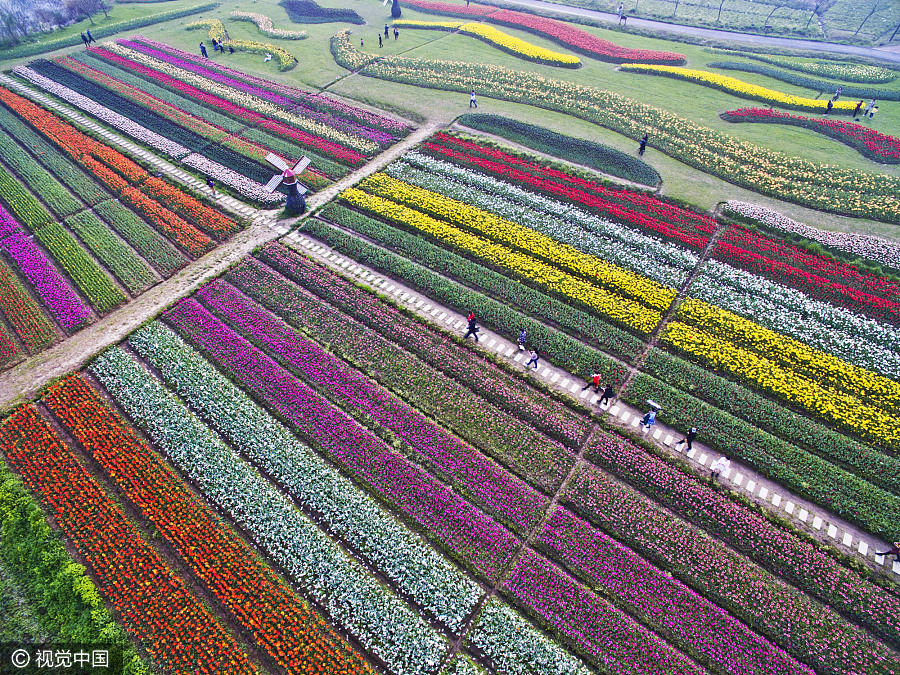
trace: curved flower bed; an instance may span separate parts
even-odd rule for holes
[[[852,147],[865,156],[877,162],[895,164],[900,163],[900,138],[880,133],[864,125],[834,119],[805,117],[765,108],[745,108],[720,113],[722,119],[729,122],[760,122],[792,125],[810,129],[836,139]]]
[[[781,92],[745,82],[736,78],[711,72],[680,67],[638,64],[622,64],[621,70],[631,72],[659,75],[688,81],[715,88],[740,97],[752,99],[796,109],[822,112],[826,110],[827,100],[812,99],[785,94]],[[837,111],[852,112],[857,104],[851,101],[839,101],[834,103],[833,110]]]
[[[208,34],[210,38],[241,51],[246,51],[254,53],[267,54],[271,53],[277,57],[279,65],[279,70],[284,71],[292,69],[297,63],[297,59],[283,48],[274,45],[247,40],[234,40],[227,37],[227,33],[222,23],[216,19],[208,19],[193,22],[186,25],[187,30],[202,28],[208,28]]]
[[[605,40],[565,22],[521,12],[506,10],[498,10],[492,6],[474,5],[466,6],[428,0],[406,0],[405,4],[425,12],[440,14],[484,17],[487,21],[526,30],[580,52],[590,57],[605,61],[617,63],[634,62],[649,63],[680,64],[685,62],[684,55],[676,53],[626,48]]]
[[[233,11],[229,14],[232,21],[248,21],[257,25],[258,29],[263,33],[269,37],[280,39],[289,39],[294,40],[305,39],[307,35],[306,31],[292,31],[274,28],[274,26],[271,18],[265,15],[251,12]]]
[[[730,200],[725,204],[724,213],[731,212],[754,220],[767,227],[799,235],[817,242],[827,247],[875,261],[895,269],[900,269],[900,244],[878,237],[854,233],[825,231],[793,220],[767,207],[735,200]]]
[[[898,77],[896,73],[890,69],[871,65],[842,62],[814,61],[796,61],[785,58],[751,53],[739,53],[742,57],[779,66],[783,68],[796,71],[824,77],[829,77],[844,82],[870,83],[874,84],[891,82]]]
[[[523,59],[554,66],[576,68],[581,66],[580,60],[575,56],[552,51],[532,44],[526,41],[507,34],[491,26],[482,23],[453,21],[439,21],[433,22],[425,21],[395,20],[393,25],[408,28],[458,30],[463,33],[473,36],[506,52]]]

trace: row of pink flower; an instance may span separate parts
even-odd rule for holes
[[[203,352],[215,365],[231,375],[239,385],[292,426],[307,442],[349,473],[353,479],[366,485],[381,499],[392,505],[409,519],[438,539],[476,572],[488,579],[496,580],[519,546],[519,541],[508,531],[368,430],[363,428],[349,415],[292,375],[274,360],[229,328],[193,298],[188,298],[164,313],[162,318]]]
[[[767,122],[789,124],[806,127],[837,138],[851,145],[861,145],[877,158],[894,163],[900,163],[900,138],[880,133],[864,125],[832,118],[820,118],[797,115],[766,108],[743,108],[722,113],[722,117],[728,121]]]
[[[495,7],[478,5],[460,5],[429,0],[406,0],[406,4],[426,12],[439,14],[460,15],[484,18],[492,22],[524,29],[541,35],[573,49],[598,59],[617,63],[632,62],[677,65],[685,62],[685,56],[677,53],[623,47],[561,21],[526,13],[508,10],[499,10]]]
[[[373,129],[307,106],[298,106],[292,100],[268,90],[219,73],[206,64],[198,64],[193,61],[178,57],[137,42],[122,39],[117,41],[120,45],[152,57],[176,67],[212,80],[228,87],[290,109],[295,113],[328,125],[337,130],[382,144],[391,144],[396,140],[389,134],[378,129]]]
[[[474,452],[453,435],[364,376],[276,317],[223,280],[218,280],[204,286],[196,295],[201,302],[250,340],[281,359],[326,396],[387,429],[424,457],[424,462],[436,465],[442,473],[452,476],[454,483],[462,486],[473,501],[488,506],[490,512],[499,513],[502,520],[514,523],[519,531],[526,531],[537,524],[549,499],[480,453]],[[265,277],[268,268],[252,257],[237,265],[233,275],[248,275],[257,281]]]
[[[407,135],[411,129],[407,123],[395,120],[345,103],[320,94],[313,93],[238,71],[208,60],[200,61],[200,57],[146,37],[140,35],[130,37],[134,42],[142,42],[150,46],[186,60],[205,63],[209,69],[215,69],[239,79],[279,93],[298,102],[307,102],[315,107],[329,109],[342,116],[349,117],[399,135]]]

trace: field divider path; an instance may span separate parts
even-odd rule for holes
[[[860,560],[873,570],[890,575],[893,580],[900,581],[900,562],[887,563],[886,557],[875,556],[876,550],[887,550],[887,544],[816,505],[795,496],[778,484],[743,466],[737,466],[733,460],[731,468],[722,474],[719,482],[783,520],[791,522],[796,528]],[[293,231],[281,240],[289,247],[323,264],[358,283],[366,284],[444,330],[464,334],[467,318],[453,310],[438,304],[417,290],[358,263],[312,237]],[[666,453],[689,465],[699,476],[721,455],[696,440],[691,451],[686,453],[676,448],[677,442],[684,436],[683,432],[657,422],[650,433],[640,425],[644,412],[615,399],[607,405],[599,407],[598,413],[606,411],[608,422],[635,434],[639,433]],[[597,405],[599,394],[582,389],[587,382],[560,368],[542,363],[532,376],[546,386],[571,397],[583,405]],[[528,359],[527,352],[520,351],[515,343],[496,333],[481,329],[479,344],[497,356],[522,366]],[[680,292],[669,312],[681,296]]]

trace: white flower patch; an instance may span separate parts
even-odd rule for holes
[[[511,608],[496,598],[491,598],[485,605],[477,624],[469,634],[468,640],[491,659],[496,666],[496,672],[505,675],[532,675],[537,672],[558,675],[587,675],[591,673],[584,663],[551,640]]]
[[[730,199],[725,205],[725,210],[750,218],[775,229],[796,234],[818,242],[826,246],[884,264],[895,269],[900,269],[900,244],[878,237],[854,233],[831,232],[800,223],[764,206]]]
[[[155,321],[132,334],[128,343],[162,373],[166,381],[181,396],[231,444],[280,483],[294,499],[319,516],[324,526],[344,541],[435,619],[455,632],[459,632],[482,594],[481,587],[386,511],[373,499],[334,469],[253,401],[171,330]]]
[[[513,221],[580,250],[671,287],[682,285],[687,276],[687,272],[664,263],[643,250],[631,247],[620,241],[598,235],[545,213],[541,213],[497,195],[493,195],[444,176],[419,170],[400,160],[389,166],[384,171],[393,177],[482,209]]]
[[[107,108],[63,85],[41,75],[28,67],[22,66],[15,68],[13,72],[27,79],[44,90],[56,95],[89,114],[100,119],[133,138],[174,158],[179,158],[188,154],[190,150],[183,146],[160,135]]]
[[[182,163],[195,169],[234,189],[243,195],[261,202],[275,204],[285,201],[286,197],[282,193],[276,192],[271,193],[266,190],[265,186],[239,173],[201,155],[196,153],[192,153],[181,160]]]
[[[689,287],[689,295],[736,313],[769,329],[789,336],[857,365],[891,377],[900,377],[900,354],[893,350],[900,344],[900,329],[853,313],[825,302],[813,300],[798,290],[788,288],[747,271],[734,268],[722,262],[711,260],[706,263]]]
[[[450,645],[408,605],[378,581],[358,562],[351,557],[186,408],[179,399],[118,346],[106,351],[91,365],[90,370],[173,463],[199,486],[200,492],[237,522],[264,552],[322,606],[334,621],[354,635],[366,649],[385,662],[394,675],[416,675],[436,673]]]
[[[671,242],[665,242],[634,229],[591,214],[575,206],[527,190],[472,170],[416,152],[412,151],[405,154],[402,159],[408,163],[436,174],[449,177],[462,183],[505,198],[534,210],[555,216],[600,236],[616,240],[657,259],[661,264],[688,271],[696,265],[698,259],[695,254]]]

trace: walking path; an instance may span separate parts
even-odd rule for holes
[[[721,481],[745,497],[819,540],[827,542],[867,563],[871,569],[900,576],[900,561],[887,566],[884,556],[874,556],[875,551],[888,549],[886,544],[812,503],[794,496],[777,484],[732,460],[732,468],[723,473]],[[294,231],[282,239],[287,245],[325,264],[344,275],[373,287],[438,326],[462,334],[468,322],[462,314],[433,302],[428,297],[345,256],[309,236]],[[722,455],[695,441],[692,451],[685,453],[674,446],[684,433],[657,422],[651,434],[641,426],[643,412],[617,400],[599,409],[608,414],[610,423],[633,433],[640,433],[662,449],[686,462],[699,474],[705,473],[710,465]],[[532,374],[545,385],[564,393],[583,404],[596,405],[600,398],[597,394],[583,388],[586,382],[564,370],[542,362],[541,367]],[[527,353],[519,350],[517,344],[491,331],[481,330],[479,346],[514,363],[523,365],[528,360]]]
[[[846,55],[862,56],[896,63],[900,63],[900,53],[891,49],[883,49],[833,43],[814,40],[807,40],[734,32],[723,30],[689,26],[629,16],[625,29],[632,27],[719,40],[802,50],[820,51]],[[534,9],[590,18],[613,24],[618,24],[618,14],[609,13],[540,0],[506,0],[510,3]]]

